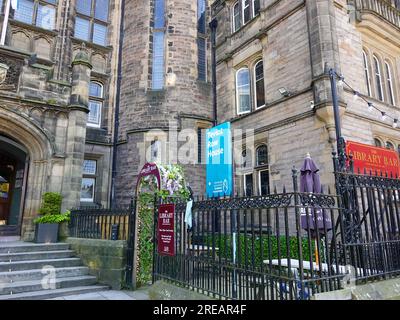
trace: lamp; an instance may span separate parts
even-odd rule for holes
[[[284,87],[279,88],[278,90],[282,96],[287,97],[288,97],[292,94]]]

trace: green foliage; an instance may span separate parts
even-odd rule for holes
[[[48,192],[44,194],[42,198],[42,205],[40,209],[39,210],[39,214],[44,215],[55,215],[60,213],[61,209],[62,197],[59,193],[52,192]]]
[[[296,236],[292,236],[287,239],[284,235],[279,237],[263,235],[262,237],[256,236],[254,238],[250,235],[241,234],[237,236],[237,252],[236,261],[240,264],[251,264],[260,265],[262,260],[273,259],[284,258],[299,259],[300,257],[298,247],[299,244]],[[215,242],[215,246],[219,248],[216,255],[220,255],[223,259],[232,260],[232,236],[228,235],[227,236],[223,235],[220,236],[216,235],[214,240]],[[307,238],[302,238],[300,243],[301,245],[303,260],[310,260],[310,250]],[[208,246],[212,246],[212,236],[207,236],[205,241]],[[311,250],[312,258],[315,260],[313,242],[311,244]],[[287,250],[287,245],[290,249]]]
[[[154,195],[150,192],[144,192],[139,195],[138,200],[138,239],[139,255],[138,259],[137,282],[137,286],[139,287],[146,284],[151,280],[153,259],[153,237],[154,215]]]
[[[43,194],[42,201],[42,205],[39,210],[40,217],[34,220],[34,223],[41,224],[47,224],[67,222],[70,220],[70,211],[60,214],[61,209],[62,197],[59,193],[52,192],[48,192]]]
[[[48,215],[44,215],[34,220],[35,223],[40,224],[52,224],[56,223],[59,224],[63,222],[69,222],[70,220],[70,211],[68,211],[62,214]]]

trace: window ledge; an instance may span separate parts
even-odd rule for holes
[[[30,24],[13,19],[10,19],[10,23],[13,25],[24,28],[30,29],[34,31],[46,34],[54,37],[58,35],[59,31],[55,29],[51,30],[39,27],[35,25],[31,24]]]
[[[87,47],[96,49],[104,51],[110,51],[114,48],[111,45],[105,46],[100,45],[92,42],[74,37],[69,38],[75,43],[80,43],[78,44],[84,43]]]

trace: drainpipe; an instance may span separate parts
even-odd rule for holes
[[[122,73],[122,60],[123,50],[124,28],[125,0],[122,0],[121,4],[120,33],[118,59],[118,70],[116,94],[115,114],[114,123],[113,151],[112,152],[112,174],[111,185],[110,206],[113,207],[115,206],[115,180],[117,171],[116,164],[117,152],[117,148],[119,128],[119,119],[120,101]]]
[[[218,22],[216,18],[209,23],[209,26],[211,30],[211,35],[212,57],[212,78],[213,100],[213,121],[215,127],[218,124],[217,113],[217,89],[216,68],[216,35],[218,24]]]

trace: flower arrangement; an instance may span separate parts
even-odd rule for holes
[[[157,165],[160,171],[161,183],[159,195],[164,199],[170,196],[176,196],[184,199],[188,199],[189,195],[189,191],[186,186],[185,181],[184,173],[182,167],[178,165]]]

